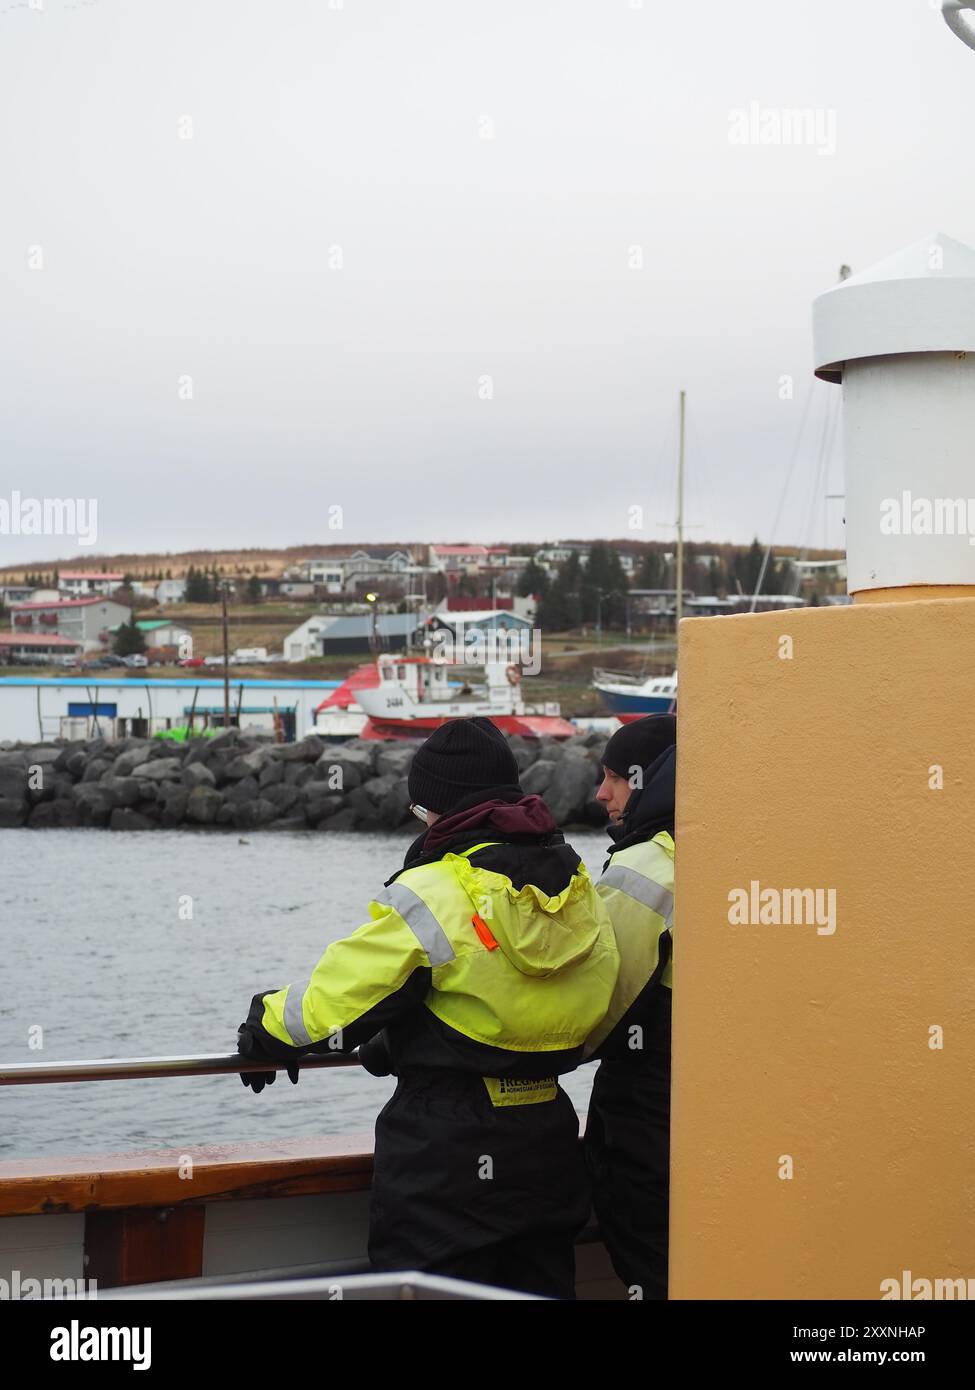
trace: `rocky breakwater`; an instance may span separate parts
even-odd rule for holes
[[[365,741],[331,744],[313,736],[294,744],[275,744],[245,736],[233,729],[210,738],[199,737],[180,744],[158,738],[0,745],[0,828],[108,827],[114,830],[149,830],[160,828],[378,831],[419,826],[410,813],[407,774],[418,743]],[[595,800],[604,737],[589,733],[565,740],[510,738],[525,791],[543,795],[559,825],[605,823],[605,812]]]

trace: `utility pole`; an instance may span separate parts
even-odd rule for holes
[[[683,573],[684,565],[683,542],[683,500],[685,441],[685,407],[686,391],[680,390],[680,435],[678,477],[677,522],[676,603],[675,610],[675,640],[678,635],[679,625],[683,615]]]
[[[223,651],[224,693],[224,731],[228,730],[230,726],[229,669],[229,648],[226,582],[221,583]]]

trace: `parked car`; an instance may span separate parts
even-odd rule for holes
[[[202,667],[205,663],[204,657],[189,657],[178,660],[177,665],[181,667],[188,668]]]
[[[123,658],[125,666],[132,668],[143,668],[148,667],[149,663],[148,659],[144,654],[138,653],[134,653]]]
[[[222,656],[208,656],[203,659],[203,664],[206,666],[223,666],[224,662]]]

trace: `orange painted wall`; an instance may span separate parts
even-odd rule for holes
[[[686,621],[681,625],[672,1141],[671,1298],[880,1298],[884,1278],[975,1278],[975,598],[950,598]],[[730,925],[728,893],[754,881],[764,887],[836,889],[836,933],[819,935],[815,925]],[[943,790],[929,789],[929,767],[943,767]],[[945,1030],[942,1051],[928,1046],[933,1025]],[[791,1181],[778,1177],[782,1154],[795,1163]],[[779,659],[781,636],[793,638],[793,659]]]

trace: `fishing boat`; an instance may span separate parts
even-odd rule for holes
[[[334,742],[360,737],[369,719],[358,700],[359,690],[376,687],[380,678],[375,662],[369,662],[358,667],[315,708],[313,722],[306,732]]]
[[[481,716],[488,718],[505,733],[536,737],[568,738],[578,731],[562,717],[558,703],[527,704],[521,697],[522,672],[518,664],[488,661],[481,667],[428,656],[383,655],[378,660],[378,685],[358,690],[358,701],[369,720],[361,736],[365,738],[396,738],[423,737],[450,719]],[[483,682],[471,682],[473,671],[483,671]],[[459,674],[459,686],[451,681],[452,674]]]
[[[676,711],[677,691],[677,671],[670,675],[643,677],[630,673],[595,668],[593,686],[599,693],[605,707],[624,722],[652,714],[671,713]]]
[[[410,1272],[373,1273],[367,1255],[369,1200],[373,1166],[372,1135],[190,1146],[186,1148],[0,1161],[0,1277],[17,1297],[248,1300],[281,1299],[525,1299],[531,1295]],[[281,1070],[233,1054],[6,1065],[0,1068],[0,1090],[3,1086],[151,1082],[228,1073]],[[616,1277],[595,1227],[582,1230],[576,1244],[576,1292],[580,1299],[627,1299],[627,1291]],[[300,1058],[301,1070],[359,1065],[356,1055],[336,1053]]]

